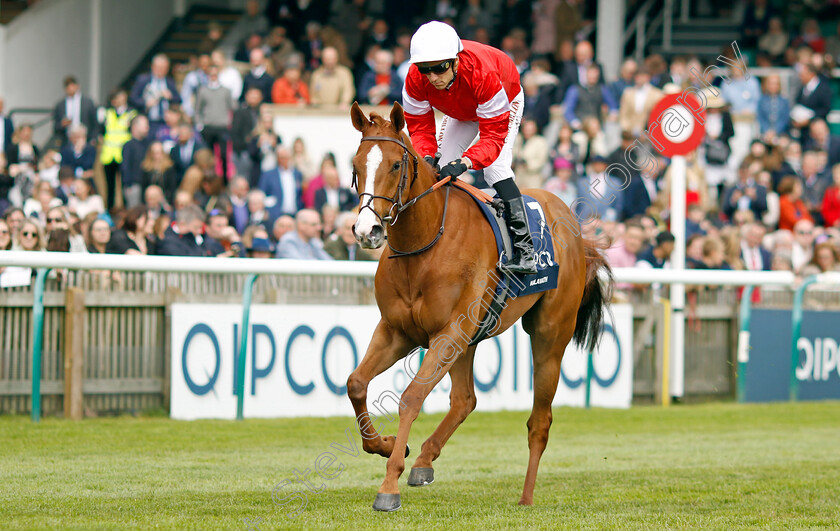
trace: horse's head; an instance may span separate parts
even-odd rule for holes
[[[393,224],[417,170],[417,158],[408,146],[408,139],[401,132],[405,124],[403,108],[395,102],[390,114],[390,123],[374,112],[367,118],[356,102],[351,109],[351,117],[354,127],[363,134],[363,139],[353,161],[355,184],[360,197],[360,211],[354,229],[354,235],[363,248],[379,248],[385,242],[385,230],[384,223],[389,222]]]

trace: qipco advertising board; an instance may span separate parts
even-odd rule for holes
[[[374,306],[286,305],[254,305],[251,310],[246,353],[244,414],[248,417],[289,417],[354,415],[345,387],[348,376],[362,360],[381,314]],[[241,337],[241,305],[173,304],[172,308],[171,359],[171,416],[177,419],[236,418],[235,374]],[[529,410],[533,399],[532,362],[528,336],[518,323],[498,337],[485,340],[477,348],[474,366],[474,379],[478,410]],[[615,320],[605,323],[599,348],[593,355],[593,368],[590,386],[590,402],[592,406],[625,408],[630,406],[632,394],[632,308],[628,305],[614,305],[612,309]],[[570,344],[565,354],[554,405],[584,406],[588,356]],[[368,393],[369,401],[386,394],[399,396],[409,384],[421,361],[420,352],[398,362],[371,382]],[[448,411],[450,382],[447,375],[437,385],[425,401],[423,410],[427,412]],[[382,404],[382,409],[396,411],[399,405],[394,401]]]

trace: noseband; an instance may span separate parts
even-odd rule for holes
[[[397,189],[393,197],[381,196],[365,192],[359,193],[360,205],[360,212],[365,209],[370,209],[383,226],[387,223],[392,226],[396,223],[399,214],[411,206],[423,197],[439,188],[445,182],[440,182],[404,203],[403,194],[406,188],[410,189],[418,177],[418,157],[412,154],[409,149],[402,140],[383,136],[362,137],[361,141],[385,141],[397,143],[403,150],[403,155],[400,163],[401,173]],[[415,255],[425,252],[437,243],[443,234],[448,203],[450,187],[447,186],[440,228],[436,236],[431,242],[419,249],[411,251],[400,251],[396,249],[388,242],[389,247],[392,253],[388,258],[396,258]],[[387,216],[380,216],[372,206],[373,200],[378,198],[390,202],[391,206]],[[409,154],[413,163],[413,175],[410,185],[408,181],[408,170]],[[354,166],[352,180],[352,185],[358,192],[357,174]],[[369,197],[367,204],[362,204],[365,196]]]

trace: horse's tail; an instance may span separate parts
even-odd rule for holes
[[[600,335],[600,329],[604,314],[605,306],[611,301],[614,282],[611,269],[605,258],[600,252],[603,246],[594,241],[583,239],[586,273],[586,281],[583,296],[577,315],[576,326],[573,337],[575,344],[591,352],[597,345]],[[602,267],[606,272],[605,278],[601,278],[599,271]]]

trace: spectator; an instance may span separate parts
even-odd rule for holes
[[[604,157],[608,154],[607,147],[607,140],[598,118],[593,115],[583,120],[582,129],[572,134],[572,139],[575,143],[581,156],[580,162],[587,165],[591,161],[592,157],[599,156]]]
[[[111,228],[109,223],[106,219],[99,217],[94,220],[89,226],[87,238],[88,246],[88,252],[96,254],[105,254],[111,238]]]
[[[150,239],[147,232],[148,218],[148,211],[146,205],[138,205],[128,210],[124,219],[122,227],[113,231],[110,239],[106,247],[106,253],[113,254],[132,254],[141,255],[154,254],[153,243]]]
[[[825,191],[823,198],[821,210],[823,221],[825,227],[840,227],[840,164],[832,166],[832,184]]]
[[[640,68],[635,73],[633,85],[626,88],[620,98],[619,117],[619,123],[622,130],[630,132],[634,137],[638,137],[642,132],[647,130],[653,106],[662,98],[663,92],[650,84],[650,73],[644,68]]]
[[[364,101],[372,105],[390,105],[394,102],[402,103],[402,83],[393,68],[393,53],[387,50],[378,50],[374,55],[373,69],[362,76],[359,85],[358,94]]]
[[[554,160],[553,166],[554,170],[553,176],[546,181],[544,188],[555,195],[562,199],[567,206],[571,206],[578,196],[577,189],[573,179],[573,164],[564,158],[559,157]]]
[[[636,62],[633,58],[627,58],[622,61],[619,71],[619,75],[617,80],[609,84],[609,87],[613,94],[614,100],[621,102],[625,90],[635,85],[635,77],[638,70],[638,66]]]
[[[0,251],[10,250],[12,247],[12,238],[11,229],[8,223],[4,218],[0,218]],[[0,268],[0,273],[2,273],[3,268]]]
[[[208,32],[205,38],[198,44],[198,50],[200,53],[207,54],[211,53],[220,43],[224,34],[222,27],[218,22],[212,21],[208,23]]]
[[[275,247],[268,238],[253,238],[251,245],[247,249],[247,258],[268,259],[273,258],[275,251]]]
[[[325,252],[323,243],[319,238],[321,227],[321,221],[318,212],[310,209],[303,209],[295,215],[296,229],[284,235],[280,240],[277,251],[277,258],[283,258],[309,260],[332,260],[331,256]]]
[[[656,236],[655,245],[641,252],[638,256],[637,267],[662,269],[663,268],[670,268],[669,261],[672,251],[673,253],[675,239],[672,233],[667,231],[663,231]]]
[[[265,55],[266,54],[270,53],[270,49],[264,41],[263,36],[257,33],[252,33],[245,39],[237,49],[234,55],[234,60],[238,62],[247,63],[250,59],[250,52],[255,49],[261,49]]]
[[[124,204],[129,208],[141,203],[142,160],[144,160],[149,142],[150,125],[145,115],[139,115],[131,121],[131,139],[123,146],[122,161],[120,168]]]
[[[637,255],[642,251],[645,239],[643,226],[635,222],[627,222],[624,234],[621,240],[615,243],[605,251],[606,256],[611,267],[634,267],[637,261]],[[626,289],[632,286],[629,284],[616,286],[620,289]]]
[[[46,214],[52,207],[62,206],[62,201],[55,196],[53,189],[47,182],[41,182],[35,187],[33,195],[24,202],[23,207],[24,212],[27,217],[36,217],[41,224],[45,224]]]
[[[224,51],[220,49],[216,49],[211,54],[211,63],[219,69],[219,83],[230,91],[232,99],[238,102],[242,94],[243,86],[243,79],[238,69],[228,64],[228,58]]]
[[[90,213],[104,214],[105,208],[102,198],[93,190],[89,180],[81,178],[74,181],[72,189],[72,194],[68,199],[67,207],[74,212],[82,219]]]
[[[618,215],[623,209],[623,191],[621,182],[615,176],[606,174],[607,161],[603,156],[597,155],[590,159],[588,175],[580,178],[577,187],[580,197],[587,200],[587,204],[602,220],[617,221]],[[611,184],[607,185],[608,180]]]
[[[755,219],[760,219],[767,208],[767,203],[766,199],[767,191],[765,187],[757,184],[751,171],[749,163],[745,161],[740,167],[738,181],[732,186],[727,188],[724,195],[722,211],[732,221],[736,210],[750,210],[753,212]]]
[[[308,87],[301,77],[301,67],[298,59],[290,59],[285,66],[282,77],[277,78],[274,82],[271,91],[271,100],[274,104],[285,105],[294,105],[303,106],[310,103],[309,91]]]
[[[195,163],[195,156],[198,151],[207,147],[201,138],[197,136],[195,130],[189,122],[185,121],[179,124],[178,129],[178,142],[170,152],[170,156],[173,162],[177,177],[179,181],[183,179],[187,169]]]
[[[825,192],[831,182],[831,178],[821,171],[820,157],[822,152],[810,151],[803,153],[801,175],[803,185],[802,192],[802,201],[809,212],[813,221],[818,224],[822,224],[821,213],[821,206]]]
[[[811,121],[809,129],[809,135],[808,142],[802,147],[807,151],[821,151],[827,153],[827,165],[833,167],[835,164],[840,163],[840,136],[831,134],[827,123],[821,119],[815,119]]]
[[[769,251],[763,248],[761,243],[765,234],[765,228],[759,223],[747,223],[741,227],[741,252],[740,257],[747,270],[756,271],[767,271],[771,270],[772,264],[772,257]]]
[[[817,20],[813,18],[807,18],[802,23],[801,33],[792,43],[793,47],[807,46],[817,53],[822,54],[825,50],[825,40],[821,34],[820,26]]]
[[[705,175],[709,193],[709,201],[715,204],[719,202],[725,185],[730,184],[733,180],[729,162],[731,151],[730,140],[735,134],[731,115],[726,108],[727,104],[723,98],[715,95],[714,90],[710,89],[705,91],[706,103],[706,111],[705,138],[703,142],[705,162]]]
[[[165,151],[161,142],[155,141],[150,144],[141,165],[142,172],[141,177],[141,185],[144,190],[152,185],[158,186],[162,189],[165,199],[169,202],[174,201],[174,196],[179,184],[172,159]]]
[[[220,85],[218,78],[219,68],[213,64],[208,71],[208,84],[199,88],[196,103],[196,122],[200,129],[204,140],[210,148],[218,151],[221,160],[222,176],[227,177],[227,168],[228,138],[230,127],[231,115],[235,109],[230,90]]]
[[[321,211],[324,205],[330,205],[340,211],[348,211],[354,208],[358,203],[357,197],[351,189],[340,186],[338,171],[335,166],[327,165],[323,169],[324,186],[315,192],[315,200],[314,202],[315,210]]]
[[[92,179],[94,174],[93,167],[96,160],[96,148],[87,142],[87,128],[81,124],[71,125],[68,132],[69,142],[65,143],[61,151],[61,165],[72,169],[76,177]]]
[[[226,214],[230,209],[230,201],[225,189],[223,178],[215,174],[210,174],[205,176],[200,184],[200,188],[195,196],[196,204],[208,213],[214,210],[220,210]]]
[[[322,63],[312,74],[310,82],[311,103],[317,105],[336,105],[346,108],[352,103],[355,95],[355,89],[353,75],[349,68],[340,64],[338,51],[333,47],[325,47],[322,53]]]
[[[104,132],[100,156],[100,161],[103,165],[106,183],[107,207],[112,209],[115,205],[117,182],[117,174],[123,159],[123,147],[131,138],[130,128],[131,122],[137,115],[137,110],[127,108],[128,96],[126,91],[121,88],[112,93],[110,100],[111,106],[105,111]]]
[[[252,69],[243,77],[243,93],[241,97],[244,101],[244,95],[247,90],[253,87],[260,89],[263,95],[263,101],[271,101],[271,95],[274,79],[267,71],[267,63],[264,51],[259,48],[251,50],[249,61]]]
[[[175,105],[168,108],[164,114],[164,123],[157,131],[154,139],[162,142],[166,152],[170,152],[174,146],[178,143],[179,135],[179,127],[182,121],[189,121],[190,119],[181,110],[180,106]]]
[[[295,229],[295,221],[293,217],[288,215],[282,215],[275,220],[272,230],[272,237],[274,241],[279,243],[280,239],[287,233]]]
[[[9,194],[15,183],[15,179],[9,175],[7,166],[5,153],[0,150],[0,212],[5,212],[6,210],[11,204],[9,200]]]
[[[276,150],[282,143],[282,139],[274,132],[274,116],[269,112],[263,111],[260,116],[260,121],[248,146],[248,150],[251,155],[253,163],[252,173],[249,177],[252,188],[258,184],[260,177],[263,173],[275,170],[277,167],[277,161]]]
[[[303,202],[305,208],[314,208],[315,204],[315,193],[324,187],[324,174],[328,167],[335,168],[335,163],[329,152],[322,159],[320,167],[320,172],[309,180],[305,185],[303,192]]]
[[[255,238],[261,238],[268,239],[268,233],[264,227],[260,225],[253,225],[248,227],[242,235],[242,244],[245,249],[251,248]]]
[[[230,185],[231,216],[229,221],[235,228],[238,233],[242,234],[249,223],[250,214],[248,208],[248,193],[250,188],[248,179],[240,176],[234,178]]]
[[[63,206],[51,207],[47,212],[45,217],[46,221],[45,225],[46,231],[51,232],[57,230],[67,230],[68,248],[69,252],[87,252],[87,246],[84,236],[76,231],[70,221],[67,209]],[[79,217],[85,217],[80,215],[76,212]]]
[[[306,188],[308,184],[313,178],[317,172],[314,162],[311,158],[301,137],[297,137],[293,142],[292,147],[292,161],[293,165],[301,174],[303,178],[304,188]]]
[[[777,74],[771,74],[764,79],[764,91],[759,99],[757,116],[761,138],[766,142],[773,143],[778,136],[787,133],[790,116],[790,105],[789,100],[781,95],[781,77]]]
[[[268,33],[269,28],[269,24],[268,20],[262,12],[259,0],[247,0],[245,3],[245,12],[229,31],[223,42],[235,46],[252,34],[264,35]]]
[[[788,33],[785,31],[782,20],[778,17],[773,17],[769,20],[768,27],[768,31],[758,39],[758,50],[766,53],[771,59],[776,64],[780,63],[787,48],[790,40]]]
[[[235,168],[238,175],[250,175],[253,169],[254,161],[248,149],[249,142],[254,138],[260,117],[260,111],[262,104],[262,91],[252,86],[245,95],[245,104],[234,112],[231,133],[233,155]]]
[[[802,270],[802,276],[805,277],[821,273],[840,271],[840,255],[832,243],[828,241],[824,241],[815,245],[812,258]]]
[[[220,210],[211,210],[209,214],[206,229],[206,234],[220,245],[225,256],[232,257],[244,256],[243,249],[240,237],[235,228],[229,225],[227,214]]]
[[[568,124],[563,123],[557,133],[557,138],[555,146],[551,151],[550,157],[555,163],[558,158],[562,158],[568,161],[572,164],[573,176],[576,177],[582,172],[578,166],[584,157],[581,152],[580,147],[577,143],[573,141],[573,136],[574,132]]]
[[[187,169],[178,189],[188,194],[191,198],[199,191],[201,184],[205,178],[212,176],[216,176],[216,168],[215,159],[212,151],[207,148],[201,148],[196,153],[194,159],[194,164]]]
[[[176,222],[166,230],[163,240],[159,244],[157,250],[158,255],[177,256],[210,256],[209,245],[212,239],[202,236],[204,220],[204,214],[197,205],[188,205],[176,211]]]
[[[773,8],[767,5],[767,0],[754,0],[745,8],[741,31],[745,42],[744,46],[750,47],[754,47],[761,37],[767,32],[773,12]]]
[[[0,97],[0,153],[5,153],[12,143],[12,139],[14,132],[14,127],[11,118],[4,115],[3,113],[4,105],[4,101],[2,97]]]
[[[549,152],[548,144],[544,137],[539,134],[536,122],[529,119],[522,121],[521,134],[515,138],[513,152],[513,169],[519,184],[520,188],[541,188],[545,179],[544,171],[548,162]]]
[[[56,104],[53,111],[54,135],[51,144],[62,147],[67,141],[71,127],[81,125],[86,126],[86,132],[85,142],[92,142],[98,135],[98,129],[99,125],[96,106],[91,99],[81,93],[79,85],[74,76],[67,76],[64,80],[65,97]]]
[[[294,215],[299,210],[303,208],[302,191],[302,174],[291,165],[291,153],[287,148],[281,145],[276,148],[277,167],[262,174],[259,180],[258,188],[264,192],[271,201],[267,202],[268,206],[273,212],[274,217],[284,214]]]
[[[249,191],[247,198],[247,204],[249,216],[248,223],[249,226],[259,225],[267,232],[272,226],[272,215],[266,207],[266,196],[264,192],[259,189]]]
[[[703,238],[702,253],[701,263],[695,264],[695,268],[707,270],[716,269],[724,269],[728,270],[733,268],[725,260],[725,245],[723,241],[720,237],[710,235]]]
[[[186,74],[182,83],[180,95],[181,99],[181,109],[186,116],[192,118],[195,113],[195,101],[199,88],[207,84],[209,77],[209,70],[212,64],[210,54],[203,53],[198,56],[197,61],[196,68]]]
[[[327,241],[325,240],[336,231],[336,221],[340,211],[338,208],[328,203],[325,203],[320,211],[322,220],[322,228],[320,234],[321,241]]]
[[[800,131],[802,136],[801,141],[805,142],[807,135],[807,129],[812,119],[817,118],[825,119],[831,109],[832,92],[827,80],[819,74],[817,68],[810,64],[806,64],[798,73],[802,87],[796,98],[796,104],[791,111],[791,119],[793,127]]]
[[[22,208],[14,206],[9,208],[5,211],[3,219],[6,221],[10,229],[12,238],[15,239],[26,218],[25,214]]]
[[[298,43],[303,55],[303,60],[301,66],[303,70],[310,72],[317,68],[321,63],[322,52],[324,45],[321,35],[322,25],[315,21],[311,21],[306,24],[303,38]]]
[[[164,198],[163,191],[159,186],[151,185],[144,191],[144,202],[149,215],[150,221],[155,221],[161,215],[171,213],[172,208],[169,202]]]
[[[359,247],[352,229],[357,215],[351,212],[343,212],[336,218],[336,231],[327,240],[324,245],[324,250],[335,260],[366,261],[376,261],[375,257],[365,250]]]
[[[188,191],[182,190],[178,190],[175,195],[175,198],[173,204],[173,208],[176,214],[179,211],[188,206],[195,206],[194,194]]]
[[[20,204],[31,195],[33,187],[37,181],[37,167],[40,156],[40,152],[32,139],[33,130],[30,124],[22,124],[18,129],[12,139],[12,144],[5,153],[9,176],[15,179],[15,190],[9,192],[13,203]]]
[[[774,191],[772,179],[770,172],[763,171],[758,174],[757,183],[767,188],[767,209],[761,220],[766,227],[773,227],[777,226],[779,219],[779,214],[780,210],[779,203],[779,197],[778,193]]]
[[[797,275],[801,274],[802,269],[811,259],[813,255],[814,229],[814,225],[812,221],[808,219],[801,219],[794,224],[793,234],[792,257],[793,270]]]
[[[800,220],[804,219],[812,221],[811,216],[802,199],[802,183],[796,176],[789,176],[782,179],[778,187],[778,192],[780,196],[780,208],[779,229],[786,230],[793,230],[794,225]]]
[[[729,81],[721,85],[721,95],[728,104],[730,111],[736,120],[740,119],[753,124],[758,110],[758,104],[761,94],[761,88],[757,79],[755,76],[746,77],[745,72],[738,68],[732,68]]]
[[[27,219],[23,221],[14,241],[13,250],[28,251],[41,251],[45,250],[46,245],[42,228],[37,221],[31,219]]]
[[[618,106],[606,85],[599,81],[601,74],[600,66],[592,64],[587,67],[587,76],[584,84],[577,84],[569,87],[563,101],[566,119],[573,129],[581,129],[583,121],[591,116],[597,118],[600,124],[602,118],[602,112],[606,106],[612,119],[618,116]]]
[[[158,127],[162,126],[166,109],[172,105],[182,103],[173,79],[169,75],[170,61],[166,55],[158,54],[152,58],[151,72],[139,76],[131,91],[130,102],[133,106],[142,112],[147,113],[151,135],[154,136]]]
[[[574,45],[574,60],[569,62],[561,63],[562,67],[562,71],[558,74],[561,80],[562,87],[567,90],[574,85],[583,86],[591,84],[588,70],[591,65],[598,69],[598,76],[595,82],[597,84],[603,83],[604,80],[601,66],[593,61],[594,55],[594,49],[589,41],[583,40]],[[559,42],[563,42],[562,37],[558,35]],[[558,8],[558,14],[564,9]]]

